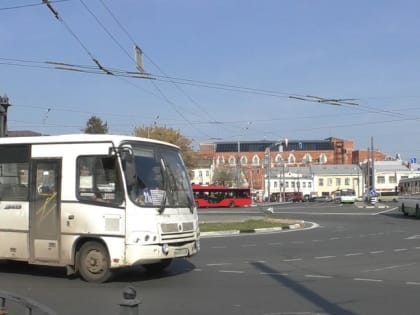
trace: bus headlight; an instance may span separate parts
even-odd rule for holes
[[[165,244],[162,245],[162,251],[164,255],[168,255],[169,251],[169,245],[165,243]]]

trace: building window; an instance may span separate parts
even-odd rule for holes
[[[336,178],[336,186],[339,187],[341,186],[341,178]]]
[[[279,163],[283,162],[283,159],[281,155],[279,154],[277,154],[275,158],[275,163]]]
[[[328,178],[327,181],[327,186],[332,186],[333,184],[333,180],[330,178]]]
[[[303,181],[302,184],[302,188],[306,188],[306,182]]]
[[[323,164],[327,163],[327,158],[325,154],[324,153],[320,155],[319,160],[321,164]]]
[[[236,163],[236,158],[232,156],[230,156],[228,161],[229,165],[235,165]]]
[[[394,184],[398,181],[396,181],[396,176],[389,176],[389,182],[390,184]]]
[[[324,179],[323,178],[319,178],[318,183],[319,186],[324,186]]]
[[[306,164],[307,163],[308,163],[312,162],[312,158],[310,154],[308,153],[306,153],[303,158],[302,161],[302,162]]]
[[[256,155],[255,154],[252,160],[252,164],[256,166],[258,166],[260,163],[260,158]]]
[[[278,183],[277,181],[274,181],[274,188],[275,188],[279,187],[278,186],[277,187]]]
[[[312,183],[310,182],[308,182],[308,188],[312,188]]]
[[[288,158],[288,162],[294,164],[296,161],[296,159],[294,155],[292,154],[290,154]]]
[[[220,164],[224,164],[225,163],[224,158],[223,156],[219,156],[217,159],[217,164],[219,165]]]
[[[345,186],[350,186],[350,181],[351,183],[350,179],[351,178],[345,178]]]
[[[380,184],[385,184],[385,176],[378,176],[377,179],[377,183]]]
[[[241,165],[247,165],[248,162],[246,156],[242,156],[240,160]]]

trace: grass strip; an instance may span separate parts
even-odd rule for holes
[[[225,231],[234,230],[250,230],[264,228],[268,228],[289,226],[289,225],[294,223],[289,220],[269,219],[248,219],[248,220],[236,222],[218,222],[200,223],[200,231],[203,232]]]

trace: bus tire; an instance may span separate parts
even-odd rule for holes
[[[148,272],[155,273],[161,272],[165,269],[171,264],[172,260],[173,259],[164,259],[159,262],[150,264],[143,265],[143,266]]]
[[[229,205],[230,208],[234,208],[235,206],[235,204],[232,200]]]
[[[404,216],[408,216],[408,214],[405,210],[405,207],[403,203],[401,206],[401,210]]]
[[[89,241],[81,246],[78,258],[78,266],[77,268],[81,276],[85,281],[95,283],[102,283],[107,281],[111,277],[110,262],[108,251],[102,243],[93,241]]]

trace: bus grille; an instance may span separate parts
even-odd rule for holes
[[[186,241],[193,240],[194,238],[194,226],[193,222],[184,222],[180,223],[165,223],[160,225],[162,233],[162,241],[173,241],[171,242]]]

